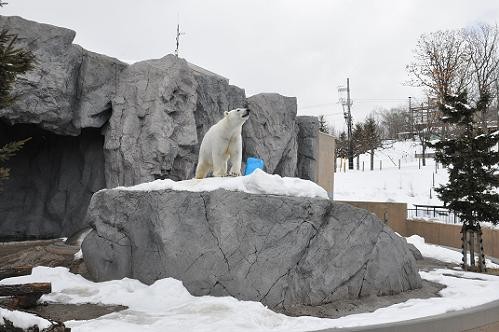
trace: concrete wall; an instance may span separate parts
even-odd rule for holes
[[[316,175],[317,173],[317,183],[327,191],[329,192],[333,192],[334,186],[334,172],[335,150],[335,138],[331,135],[325,133],[319,132],[318,139],[317,149],[318,149],[317,153],[318,157]]]
[[[426,242],[461,249],[461,236],[460,232],[461,228],[461,224],[447,224],[432,222],[421,220],[407,220],[407,203],[375,202],[344,202],[357,207],[365,209],[375,214],[396,232],[404,236],[418,235],[424,237]],[[483,245],[485,254],[494,257],[499,258],[499,230],[482,227],[482,233]]]

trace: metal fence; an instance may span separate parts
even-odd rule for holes
[[[451,224],[457,224],[461,223],[460,218],[451,210],[447,208],[442,206],[420,205],[414,205],[415,208],[407,209],[407,219],[425,219],[436,220],[444,223]]]

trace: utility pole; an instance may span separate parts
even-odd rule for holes
[[[347,78],[347,84],[346,88],[342,86],[338,86],[339,100],[340,104],[342,105],[344,116],[347,126],[348,151],[347,151],[349,163],[349,169],[354,169],[353,152],[352,129],[351,103],[350,95],[349,78]],[[346,93],[346,100],[344,96],[345,91]],[[347,107],[345,110],[345,105]]]
[[[347,78],[347,101],[348,117],[347,121],[348,133],[348,138],[349,144],[348,148],[349,168],[351,170],[353,170],[354,166],[353,155],[353,150],[352,129],[352,123],[351,108],[350,91],[349,82],[349,78]]]

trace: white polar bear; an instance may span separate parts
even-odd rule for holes
[[[228,175],[235,176],[241,176],[242,148],[242,135],[241,137],[242,126],[249,117],[250,110],[245,108],[238,108],[224,113],[224,118],[212,126],[206,133],[201,143],[195,177],[197,179],[201,179],[206,177],[210,171],[213,171],[213,176],[219,177],[227,175],[227,161],[231,160],[231,168]]]

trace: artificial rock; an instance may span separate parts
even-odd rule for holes
[[[414,258],[405,241],[368,211],[325,199],[253,194],[220,190],[209,192],[192,192],[167,190],[135,191],[113,189],[100,191],[92,197],[87,217],[94,230],[87,236],[82,245],[83,254],[89,271],[97,281],[132,277],[149,284],[161,278],[172,277],[181,280],[193,295],[233,296],[239,299],[259,301],[275,310],[286,311],[286,306],[298,304],[315,306],[342,299],[392,294],[420,287],[421,282]]]

